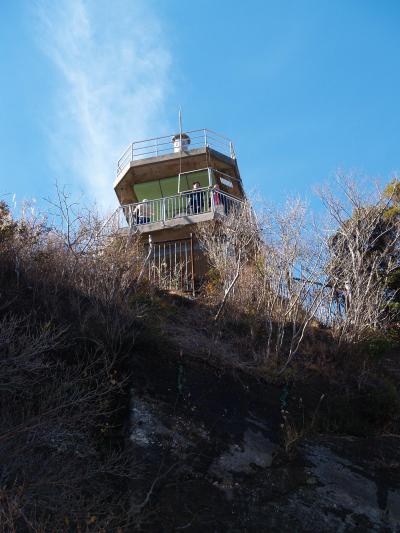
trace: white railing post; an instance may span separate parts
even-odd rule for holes
[[[234,197],[219,190],[214,190],[213,187],[204,187],[196,191],[196,195],[191,203],[190,201],[193,191],[186,191],[180,194],[167,197],[130,204],[123,205],[118,207],[106,225],[117,224],[116,230],[120,229],[127,223],[129,227],[133,227],[139,224],[148,224],[154,222],[165,222],[172,219],[177,216],[186,216],[189,214],[202,214],[208,212],[220,211],[220,206],[224,206],[224,214],[226,215],[234,209],[239,207],[243,204],[242,200]]]
[[[154,156],[154,152],[158,157],[165,152],[170,152],[171,148],[170,142],[171,136],[164,136],[155,138],[147,139],[140,141],[135,141],[130,143],[117,164],[117,175],[132,161],[139,160]],[[210,130],[205,128],[187,132],[191,135],[192,148],[201,147],[201,142],[207,148],[213,148],[220,151],[226,155],[230,155],[231,159],[236,159],[235,149],[233,143],[229,139]],[[180,139],[179,144],[180,151],[188,151],[188,145],[186,139]],[[165,148],[168,143],[169,148]]]
[[[188,207],[188,196],[187,192],[184,192],[182,196],[182,210],[185,216],[186,215],[187,215],[189,210]]]

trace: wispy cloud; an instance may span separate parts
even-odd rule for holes
[[[100,205],[109,206],[114,202],[112,187],[116,162],[121,153],[132,140],[148,137],[166,129],[163,114],[169,83],[171,56],[165,42],[160,22],[144,0],[57,0],[38,0],[36,7],[40,44],[59,72],[59,83],[54,106],[54,114],[50,119],[50,126],[53,155],[62,174],[57,176],[62,181],[81,182],[84,190],[90,193]]]

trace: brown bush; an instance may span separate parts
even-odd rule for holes
[[[144,304],[135,304],[135,295],[143,289],[137,285],[136,279],[142,257],[140,244],[132,239],[129,246],[117,235],[100,236],[101,221],[89,211],[80,211],[61,194],[57,217],[51,225],[48,217],[25,216],[18,222],[12,220],[5,204],[0,211],[0,401],[1,424],[0,431],[0,522],[2,531],[64,531],[115,530],[121,523],[121,509],[128,506],[125,482],[132,474],[132,459],[126,458],[124,450],[124,426],[129,406],[129,358],[134,342],[138,314],[144,315]]]
[[[227,321],[239,322],[245,320],[250,324],[250,331],[257,332],[256,357],[259,363],[271,365],[283,372],[298,354],[321,352],[320,344],[312,347],[313,329],[318,328],[324,331],[326,341],[325,352],[362,350],[363,345],[379,333],[384,333],[392,320],[389,303],[397,294],[388,292],[387,279],[398,267],[400,236],[399,218],[379,225],[391,201],[380,191],[365,199],[354,183],[344,178],[340,183],[342,195],[324,191],[321,195],[326,211],[327,226],[311,224],[309,213],[304,203],[296,199],[288,201],[284,208],[260,208],[256,215],[248,202],[223,220],[201,225],[198,231],[198,238],[209,260],[212,274],[208,287],[212,289],[211,303],[217,307],[215,319],[221,318],[224,311]]]

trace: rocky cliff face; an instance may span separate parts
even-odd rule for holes
[[[288,455],[285,450],[281,427],[282,387],[271,385],[239,371],[221,370],[204,361],[157,353],[138,355],[132,388],[130,431],[130,445],[137,460],[137,478],[132,488],[139,511],[138,525],[147,531],[242,532],[277,531],[282,532],[305,531],[314,532],[360,531],[400,532],[400,454],[398,437],[390,436],[363,438],[341,436],[301,439]]]

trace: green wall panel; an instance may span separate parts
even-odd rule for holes
[[[208,172],[207,170],[203,171],[193,172],[186,174],[187,181],[188,183],[188,190],[192,189],[193,183],[195,182],[199,182],[201,187],[208,187],[209,183]]]
[[[159,181],[162,193],[162,196],[165,197],[176,195],[178,192],[178,176],[173,176],[175,177],[164,178],[160,180]]]
[[[188,183],[186,176],[187,175],[182,175],[180,181],[180,192],[183,192],[189,190]]]
[[[178,176],[174,176],[172,177],[164,178],[159,180],[155,180],[140,184],[135,184],[133,187],[138,202],[145,200],[143,199],[152,200],[172,196],[178,194]],[[183,192],[191,190],[194,182],[198,181],[202,187],[208,187],[209,183],[207,170],[183,174],[180,180],[180,192]]]
[[[162,197],[162,192],[160,187],[159,180],[154,180],[156,181],[152,181],[145,183],[139,184],[135,184],[133,188],[138,201],[142,201],[146,199],[150,200],[160,198]]]

